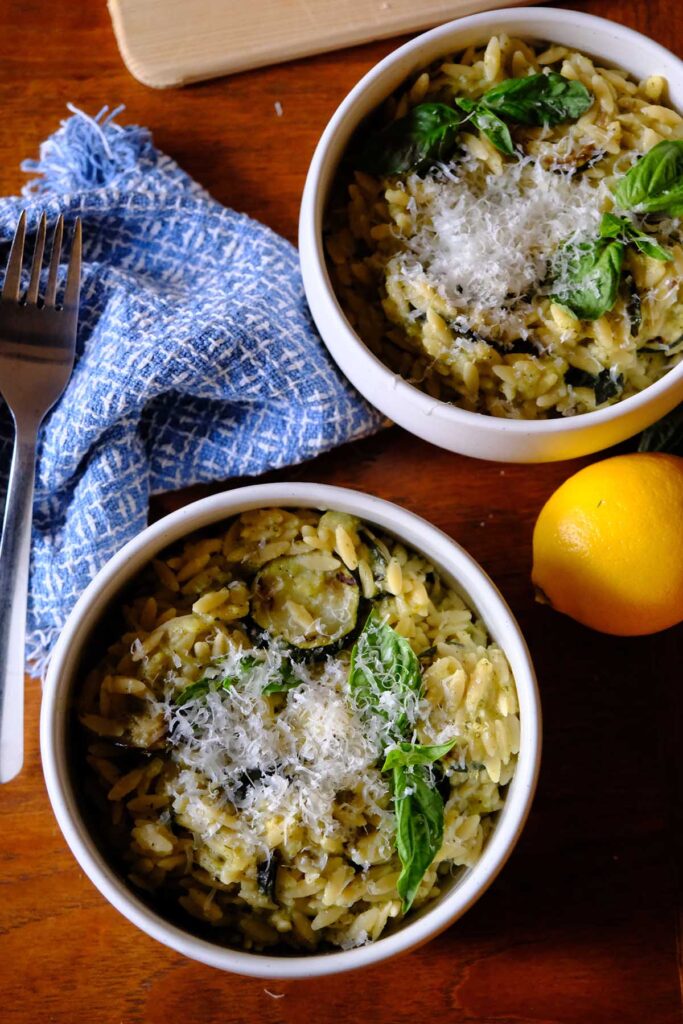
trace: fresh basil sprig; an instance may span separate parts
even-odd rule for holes
[[[397,174],[412,170],[420,172],[449,159],[457,144],[457,136],[465,121],[470,121],[504,154],[513,155],[515,151],[509,129],[503,119],[530,125],[552,125],[578,117],[592,105],[594,97],[582,83],[567,79],[556,72],[515,79],[508,79],[491,88],[477,101],[466,98],[456,98],[457,110],[444,103],[428,102],[415,105],[406,115],[367,137],[355,156],[358,169],[377,175]]]
[[[407,742],[404,737],[410,728],[414,704],[422,689],[422,682],[419,661],[408,642],[383,620],[373,608],[352,651],[349,678],[350,690],[362,715],[378,716],[386,722],[385,741],[389,747],[381,771],[391,771],[396,822],[396,847],[402,867],[397,886],[404,913],[410,908],[420,884],[442,843],[444,823],[444,802],[427,767],[449,752],[456,740],[437,745],[423,745]]]
[[[502,117],[522,124],[546,126],[577,118],[592,105],[593,96],[581,82],[569,80],[556,72],[506,80],[488,90],[477,103],[467,99],[459,99],[455,102],[467,113],[475,125],[492,143],[500,151],[508,155],[514,155],[515,150],[509,130]]]
[[[359,169],[375,175],[386,175],[397,174],[411,170],[425,170],[437,162],[443,162],[449,159],[455,148],[462,118],[459,112],[446,104],[435,102],[417,104],[403,117],[391,123],[381,130],[369,135],[356,158]]]
[[[388,752],[382,771],[392,770],[393,793],[397,826],[396,843],[403,870],[397,881],[397,890],[401,899],[404,914],[410,908],[424,876],[441,846],[443,838],[444,816],[443,798],[435,787],[427,768],[450,751],[455,743],[455,739],[442,744],[429,746],[403,742]]]
[[[477,103],[467,98],[460,98],[455,101],[458,106],[467,116],[478,130],[488,138],[497,149],[507,155],[514,155],[515,151],[510,132],[506,124],[482,102]]]
[[[515,151],[509,129],[502,118],[529,125],[553,125],[565,120],[577,118],[590,107],[594,97],[582,83],[570,80],[557,73],[551,72],[503,81],[486,92],[478,102],[464,98],[456,99],[456,103],[468,116],[473,123],[492,143],[498,150],[508,155],[514,155]]]
[[[663,140],[646,153],[616,184],[612,190],[617,204],[624,209],[645,213],[661,213],[674,217],[683,216],[683,140]]]
[[[632,244],[645,256],[665,262],[672,258],[671,253],[627,218],[606,212],[601,218],[598,239],[565,248],[559,257],[558,290],[551,298],[568,309],[582,320],[595,320],[611,309],[615,303],[619,287],[625,247]]]
[[[613,307],[617,297],[624,254],[624,243],[606,238],[599,238],[592,241],[578,244],[565,251],[562,258],[566,262],[560,273],[560,283],[556,294],[551,296],[552,300],[567,308],[581,320],[596,320]]]
[[[424,768],[411,771],[399,766],[393,769],[393,786],[396,821],[396,845],[402,867],[397,883],[397,890],[402,901],[402,909],[405,914],[412,904],[425,874],[442,845],[444,824],[444,802],[437,789],[431,786]]]
[[[553,125],[580,117],[593,104],[594,96],[581,82],[569,79],[555,72],[505,80],[487,91],[481,99],[487,108],[502,117],[528,125],[543,126]]]
[[[388,743],[400,741],[411,723],[416,700],[421,690],[421,673],[418,659],[409,642],[382,620],[377,610],[373,608],[352,651],[349,676],[349,687],[356,703],[362,713],[376,715],[386,721],[386,738]]]
[[[615,215],[611,213],[605,213],[602,218],[599,231],[600,237],[621,241],[625,244],[633,243],[639,251],[650,258],[662,261],[669,261],[672,257],[670,251],[657,243],[650,235],[643,231],[625,217]]]

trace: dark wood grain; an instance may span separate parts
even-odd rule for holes
[[[552,490],[583,463],[523,467],[477,462],[430,448],[395,428],[376,437],[275,476],[356,487],[393,500],[424,516],[464,544],[494,578],[521,623],[537,666],[545,715],[545,748],[539,792],[523,838],[497,883],[464,918],[431,944],[405,958],[350,976],[310,982],[268,984],[223,974],[186,960],[142,935],[107,904],[76,866],[54,822],[43,786],[37,741],[39,686],[32,682],[28,693],[26,770],[16,782],[0,789],[0,1020],[7,1023],[168,1024],[302,1024],[307,1021],[397,1024],[426,1020],[473,1024],[672,1024],[682,1019],[677,933],[679,921],[681,704],[681,629],[638,641],[603,638],[535,604],[529,580],[531,530],[538,511]],[[310,154],[328,117],[351,85],[396,42],[384,42],[193,87],[181,92],[153,92],[131,80],[120,63],[103,4],[77,0],[55,6],[44,0],[3,0],[0,17],[0,194],[18,191],[23,178],[17,167],[64,116],[67,100],[92,113],[105,104],[126,103],[126,119],[150,126],[157,142],[222,201],[250,213],[294,240],[299,199]],[[683,44],[683,20],[678,2],[591,2],[572,5],[634,26],[675,50]],[[204,487],[154,500],[154,518],[210,490]]]

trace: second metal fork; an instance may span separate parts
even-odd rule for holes
[[[63,238],[63,217],[58,218],[55,230],[44,297],[39,299],[40,278],[46,239],[46,219],[44,213],[38,226],[28,288],[22,298],[21,277],[27,216],[22,212],[11,248],[0,303],[0,391],[11,412],[15,427],[15,443],[10,472],[0,548],[0,783],[10,781],[20,770],[23,763],[23,735],[25,630],[37,434],[42,420],[64,391],[73,369],[80,288],[81,238],[80,218],[76,221],[62,305],[56,303],[59,265]]]

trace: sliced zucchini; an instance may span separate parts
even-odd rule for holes
[[[294,556],[284,556],[267,563],[257,574],[252,585],[251,615],[254,621],[272,636],[282,638],[289,644],[302,650],[310,650],[332,645],[354,630],[357,621],[360,592],[357,581],[335,557],[318,552]]]

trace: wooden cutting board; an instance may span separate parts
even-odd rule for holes
[[[157,88],[166,88],[303,56],[409,32],[497,6],[496,0],[107,0],[119,49],[129,71],[144,84]],[[507,0],[505,6],[522,5],[530,0]]]

